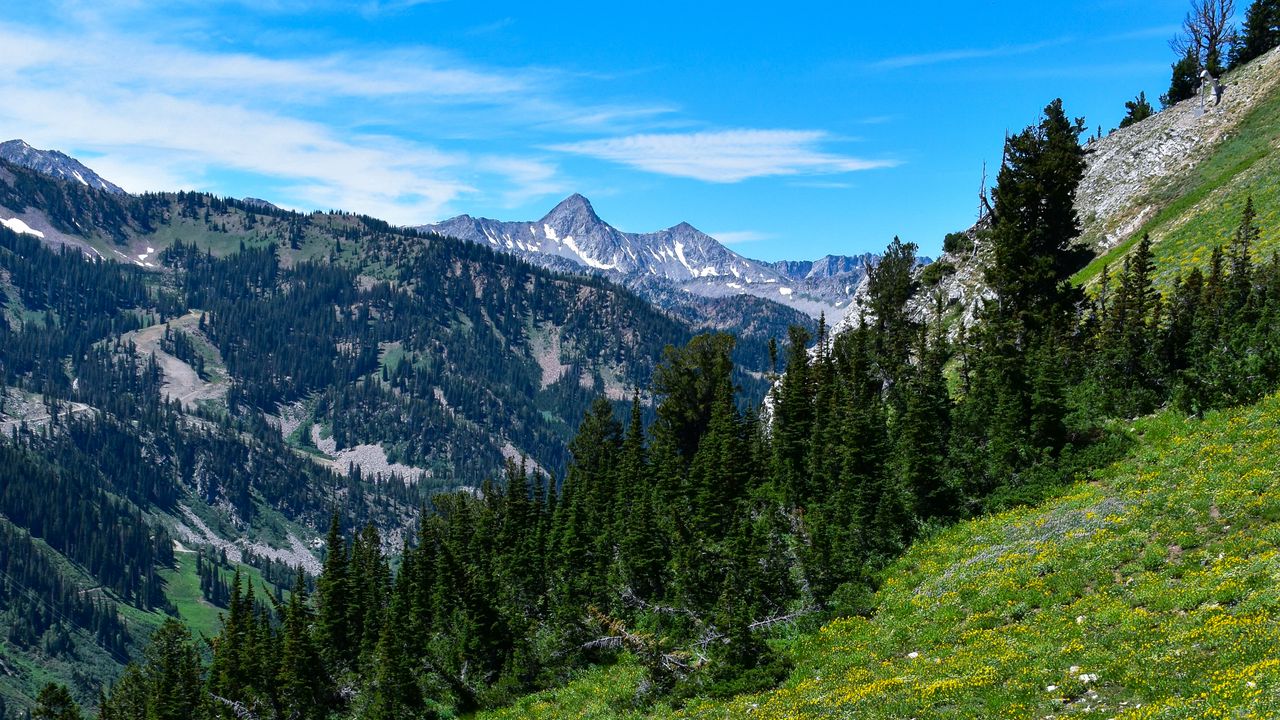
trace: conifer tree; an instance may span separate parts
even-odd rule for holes
[[[352,601],[348,566],[349,560],[347,543],[342,533],[339,516],[336,511],[332,514],[326,541],[326,555],[321,575],[316,584],[317,596],[317,634],[324,656],[331,667],[342,668],[353,662],[354,639],[349,617],[357,610]]]
[[[912,344],[915,340],[918,324],[912,317],[907,305],[918,289],[913,273],[917,246],[913,243],[903,243],[895,236],[877,264],[868,274],[867,287],[868,308],[874,319],[875,354],[880,373],[889,389],[895,409],[901,410],[901,403],[894,388],[905,379],[910,365]]]
[[[1145,93],[1143,90],[1135,99],[1125,102],[1126,115],[1119,123],[1119,128],[1124,128],[1138,123],[1150,117],[1156,113],[1145,97]]]
[[[274,688],[285,716],[305,720],[317,720],[326,716],[332,704],[330,699],[334,693],[328,688],[328,676],[319,650],[315,645],[311,633],[313,616],[309,607],[305,578],[300,567],[289,598],[284,608],[279,643],[279,665],[274,670]]]
[[[48,682],[39,692],[36,699],[36,705],[31,714],[32,720],[81,720],[82,716],[79,706],[75,702],[67,688],[63,685]]]
[[[1248,7],[1240,34],[1232,49],[1230,65],[1233,69],[1247,63],[1273,49],[1280,46],[1280,0],[1254,0]]]
[[[1055,351],[1070,328],[1081,295],[1068,281],[1072,269],[1069,248],[1081,228],[1074,203],[1076,190],[1085,168],[1083,149],[1078,145],[1084,122],[1068,120],[1058,99],[1046,106],[1041,122],[1006,140],[1005,158],[993,194],[995,202],[990,240],[991,258],[984,275],[995,297],[983,307],[983,323],[975,355],[972,385],[960,429],[985,437],[980,454],[987,456],[980,466],[962,467],[972,494],[985,497],[993,488],[1014,482],[1019,470],[1056,453],[1065,441],[1063,422],[1066,410],[1061,374],[1065,368],[1056,365]],[[955,445],[965,453],[975,445],[963,441]],[[978,458],[971,456],[957,463],[958,468]]]
[[[946,359],[943,336],[939,333],[933,344],[929,343],[923,328],[919,334],[917,355],[918,359],[904,394],[904,407],[893,432],[895,447],[894,462],[902,485],[910,491],[914,515],[921,519],[953,517],[956,511],[954,498],[946,478],[947,441],[950,434],[951,418],[951,402],[943,372]]]
[[[1162,106],[1167,108],[1185,100],[1195,97],[1199,83],[1200,63],[1194,51],[1189,51],[1177,61],[1171,65],[1171,75],[1170,86],[1167,92],[1160,97]]]
[[[352,638],[353,647],[363,659],[371,656],[380,637],[391,581],[391,571],[382,549],[381,536],[371,522],[364,527],[353,543],[349,568],[348,584],[351,600],[348,622]]]
[[[1085,170],[1084,153],[1078,139],[1084,128],[1082,120],[1069,121],[1059,98],[1046,106],[1041,122],[1006,140],[1005,159],[992,194],[994,201],[994,218],[991,232],[992,262],[985,268],[985,278],[996,298],[986,312],[1001,325],[1000,330],[1014,333],[1012,340],[1016,346],[1024,346],[1029,335],[1042,328],[1061,324],[1072,315],[1079,293],[1066,282],[1072,270],[1068,245],[1080,233],[1080,222],[1075,207],[1075,192]]]
[[[811,337],[803,327],[794,326],[789,329],[788,355],[785,374],[781,382],[775,389],[772,439],[774,480],[784,492],[790,503],[803,506],[813,494],[810,469],[806,465],[808,442],[813,431],[814,399],[812,373],[807,345]]]
[[[614,416],[612,405],[600,396],[585,415],[570,448],[572,460],[566,474],[555,539],[556,566],[565,592],[564,602],[570,607],[578,607],[584,603],[604,599],[606,592],[605,583],[612,558],[610,551],[612,540],[608,532],[615,498],[614,481],[622,434],[621,426]]]
[[[409,600],[407,583],[399,583],[388,610],[387,629],[378,640],[371,685],[366,691],[368,703],[359,717],[365,720],[396,720],[423,717],[424,701],[408,646],[408,638],[402,630],[408,623]]]
[[[622,581],[641,598],[654,598],[661,595],[665,587],[664,567],[669,554],[655,508],[655,489],[651,481],[651,470],[645,440],[638,392],[633,398],[629,423],[623,443],[618,467],[618,483],[622,499],[617,516]]]
[[[205,708],[204,687],[201,677],[202,667],[189,630],[178,620],[170,618],[153,634],[145,651],[142,668],[147,720],[190,720],[201,717]]]

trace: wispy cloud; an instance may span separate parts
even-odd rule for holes
[[[727,245],[753,242],[772,239],[776,236],[766,233],[749,230],[742,231],[727,231],[708,233],[713,237],[720,242]]]
[[[833,189],[837,190],[850,189],[856,186],[852,183],[831,181],[809,180],[811,181],[795,181],[788,184],[794,187],[798,187],[816,189]]]
[[[352,209],[406,224],[436,219],[455,209],[460,198],[481,194],[506,204],[566,190],[555,162],[545,157],[453,150],[401,138],[404,122],[396,113],[433,115],[429,108],[517,115],[516,104],[540,103],[549,123],[558,117],[599,127],[636,110],[583,108],[556,99],[545,70],[499,71],[475,67],[429,50],[277,58],[195,50],[117,33],[50,31],[0,23],[0,134],[25,138],[39,146],[92,153],[100,171],[129,190],[200,189],[228,192],[215,179],[240,172],[257,175],[284,196],[270,198],[294,207]],[[363,132],[360,127],[378,116],[390,117],[396,134]],[[360,112],[345,112],[353,99],[359,102]]]
[[[476,37],[490,35],[500,32],[514,25],[516,20],[512,17],[508,16],[488,23],[474,26],[466,30],[464,34],[470,37]]]
[[[1070,37],[1027,44],[1005,45],[983,48],[973,48],[949,50],[926,53],[902,55],[881,59],[870,64],[870,68],[878,70],[889,70],[973,60],[1023,55],[1070,42]]]
[[[733,183],[753,178],[774,176],[836,174],[895,166],[896,161],[863,159],[835,154],[823,150],[822,145],[831,139],[827,132],[812,130],[772,130],[735,129],[729,130],[671,134],[643,134],[554,145],[549,149],[611,161],[654,173],[718,183]]]
[[[1166,39],[1173,36],[1181,30],[1181,26],[1174,24],[1164,24],[1101,36],[1091,39],[1095,41],[1104,43],[1157,38]]]

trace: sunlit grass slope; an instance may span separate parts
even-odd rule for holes
[[[1156,262],[1162,281],[1171,281],[1176,275],[1196,267],[1205,269],[1214,245],[1228,243],[1239,223],[1247,198],[1252,197],[1263,232],[1256,250],[1261,259],[1280,249],[1280,236],[1273,230],[1280,226],[1280,85],[1276,85],[1249,110],[1232,133],[1223,139],[1211,156],[1189,173],[1168,178],[1145,200],[1161,209],[1127,240],[1092,262],[1073,279],[1084,284],[1096,278],[1107,263],[1116,271],[1122,259],[1147,232],[1152,236]],[[1238,72],[1261,72],[1261,65],[1245,67]]]
[[[1088,716],[1110,718],[1280,718],[1280,396],[1256,405],[1195,420],[1168,413],[1134,423],[1135,448],[1128,458],[1041,507],[1013,511],[958,525],[915,547],[893,567],[879,594],[875,617],[836,620],[791,647],[798,668],[780,690],[728,701],[697,703],[673,715],[694,718],[1026,718]],[[629,701],[638,671],[626,662],[614,670],[595,672],[557,692],[534,696],[515,707],[483,718],[633,717]]]

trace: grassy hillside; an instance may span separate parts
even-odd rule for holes
[[[917,546],[887,572],[874,617],[837,620],[788,647],[798,667],[780,690],[723,702],[703,702],[675,712],[659,707],[646,714],[661,717],[1025,718],[1096,713],[1109,718],[1262,718],[1280,715],[1280,552],[1280,466],[1280,395],[1255,405],[1194,420],[1167,413],[1133,423],[1135,443],[1125,459],[1041,507],[1013,511],[958,525]],[[629,703],[639,670],[625,662],[614,669],[593,672],[561,691],[531,697],[515,707],[478,718],[637,718]]]
[[[1119,262],[1146,232],[1153,238],[1155,258],[1163,280],[1170,280],[1178,273],[1206,266],[1214,245],[1227,243],[1238,225],[1247,197],[1253,198],[1263,232],[1257,251],[1264,258],[1280,248],[1280,237],[1273,228],[1280,227],[1280,85],[1273,77],[1251,77],[1274,72],[1276,52],[1226,77],[1228,85],[1246,83],[1259,86],[1256,98],[1206,158],[1188,172],[1157,179],[1148,193],[1135,198],[1135,206],[1151,207],[1155,212],[1123,241],[1092,262],[1074,278],[1081,283],[1092,281],[1109,262],[1115,270]],[[1141,133],[1140,125],[1131,130]]]

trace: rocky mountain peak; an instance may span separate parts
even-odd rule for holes
[[[38,150],[19,138],[0,143],[0,159],[28,168],[42,174],[58,179],[82,184],[89,187],[117,194],[126,194],[123,189],[104,179],[79,161],[61,152],[53,150]]]
[[[604,224],[595,211],[589,200],[580,194],[574,193],[560,202],[543,218],[543,222],[548,224],[591,225]]]

